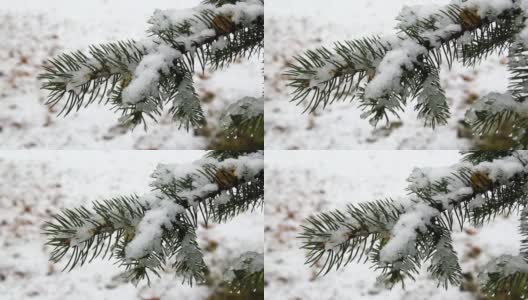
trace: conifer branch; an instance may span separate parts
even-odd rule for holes
[[[521,234],[525,235],[526,224],[525,208],[528,203],[525,187],[528,182],[528,151],[499,151],[497,152],[469,152],[459,164],[446,168],[430,169],[415,169],[409,178],[409,197],[399,200],[391,199],[348,205],[345,211],[338,210],[309,217],[299,237],[303,244],[302,248],[307,250],[306,263],[312,265],[322,265],[320,271],[324,274],[354,261],[371,261],[381,273],[379,280],[390,286],[399,283],[404,284],[405,279],[413,279],[425,261],[429,263],[427,270],[443,287],[459,284],[461,279],[461,270],[456,253],[453,247],[450,234],[455,226],[462,228],[465,224],[480,225],[502,215],[521,214]],[[517,270],[507,274],[515,276],[490,277],[484,285],[496,291],[508,284],[517,284],[523,280],[526,271]],[[525,240],[520,250],[521,256],[526,250]]]
[[[250,252],[246,252],[236,259],[228,269],[225,274],[225,281],[231,290],[238,293],[242,292],[252,292],[264,289],[264,256],[262,253]]]
[[[145,122],[145,118],[156,120],[167,103],[173,103],[170,111],[175,119],[185,128],[200,126],[204,121],[202,109],[193,86],[192,78],[195,71],[195,64],[199,64],[202,70],[207,67],[214,69],[222,68],[229,65],[239,58],[259,55],[263,47],[264,24],[263,17],[263,0],[239,0],[235,1],[207,1],[185,13],[172,10],[157,10],[149,21],[150,27],[148,31],[151,36],[143,41],[125,41],[91,46],[87,54],[80,51],[62,55],[48,61],[44,73],[38,77],[43,81],[42,88],[49,91],[48,103],[51,107],[62,103],[63,107],[60,113],[66,115],[96,102],[112,105],[113,109],[121,113],[120,122],[132,127]]]
[[[48,240],[47,245],[52,246],[51,261],[56,262],[68,259],[65,269],[70,270],[98,257],[113,258],[126,269],[125,278],[135,283],[146,278],[150,282],[149,273],[158,275],[172,259],[172,269],[191,285],[195,282],[201,283],[205,281],[208,270],[203,260],[203,254],[196,241],[196,230],[198,226],[198,220],[223,222],[245,211],[252,210],[263,205],[264,184],[263,153],[259,151],[244,153],[226,153],[212,152],[206,157],[189,165],[159,165],[153,175],[152,192],[142,196],[130,196],[94,202],[92,209],[81,207],[74,209],[65,209],[62,213],[55,216],[53,221],[46,223],[44,234]]]
[[[479,279],[484,285],[484,291],[489,295],[497,295],[502,294],[509,295],[513,298],[518,299],[523,299],[528,297],[528,292],[526,289],[528,282],[528,264],[525,257],[517,256],[503,255],[490,262],[479,275]]]
[[[414,108],[427,128],[445,124],[450,116],[445,94],[439,83],[439,68],[445,63],[449,68],[457,60],[468,66],[474,66],[492,54],[509,51],[509,67],[511,74],[509,91],[503,94],[493,93],[477,100],[468,112],[466,120],[476,134],[486,134],[501,130],[501,126],[510,121],[516,125],[512,134],[516,148],[524,149],[528,141],[525,128],[528,124],[525,98],[526,60],[525,7],[517,0],[513,0],[502,5],[491,5],[485,0],[467,1],[454,0],[451,4],[439,7],[435,13],[425,13],[421,7],[404,7],[398,18],[398,35],[383,37],[376,36],[337,43],[331,48],[323,47],[308,51],[296,57],[286,73],[293,96],[291,101],[304,105],[306,111],[313,111],[320,107],[324,108],[337,101],[358,99],[360,108],[364,111],[361,118],[368,118],[373,126],[384,120],[388,123],[391,117],[397,117],[411,99],[417,102]]]
[[[248,136],[255,137],[259,137],[264,136],[264,98],[259,98],[245,97],[230,105],[223,113],[220,119],[220,122],[224,130],[228,137]]]

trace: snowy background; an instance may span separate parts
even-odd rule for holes
[[[292,62],[292,57],[310,49],[322,46],[332,46],[333,42],[373,35],[395,34],[396,18],[403,5],[448,4],[450,0],[330,0],[326,1],[312,0],[266,0],[265,51],[266,133],[265,140],[267,149],[355,149],[359,150],[372,149],[386,150],[393,149],[463,149],[481,147],[483,143],[489,147],[489,142],[476,142],[469,136],[469,132],[459,122],[463,117],[468,105],[477,98],[491,91],[504,91],[508,83],[508,76],[505,65],[506,61],[504,56],[493,55],[474,69],[465,68],[460,65],[454,65],[451,71],[444,68],[441,73],[441,83],[446,92],[452,117],[447,125],[435,129],[425,128],[410,105],[408,110],[400,115],[401,120],[393,118],[389,126],[373,127],[365,120],[360,118],[361,111],[357,106],[357,102],[351,103],[347,101],[332,105],[324,110],[320,109],[313,114],[302,113],[305,108],[289,102],[291,95],[285,84],[283,75],[287,63]]]
[[[20,300],[24,299],[47,300],[72,299],[87,300],[99,299],[148,300],[204,299],[213,300],[232,299],[219,297],[214,286],[189,286],[181,284],[181,278],[175,278],[169,269],[159,280],[154,276],[150,287],[143,282],[136,288],[131,284],[122,282],[117,278],[122,271],[110,261],[97,259],[92,263],[76,269],[69,273],[61,272],[63,264],[54,265],[48,262],[50,249],[44,246],[45,238],[41,234],[43,224],[62,208],[72,208],[110,197],[135,193],[140,194],[150,191],[150,174],[158,163],[188,163],[203,156],[202,151],[116,151],[112,152],[86,151],[0,151],[0,300]],[[227,224],[209,224],[208,228],[201,227],[198,232],[199,243],[205,253],[205,259],[213,274],[221,275],[229,261],[246,251],[262,251],[264,218],[261,211],[239,215]]]
[[[266,299],[302,300],[339,299],[391,300],[476,300],[474,296],[455,287],[448,290],[436,287],[436,283],[423,272],[417,277],[417,282],[407,281],[405,291],[398,286],[391,291],[376,289],[375,284],[377,273],[371,269],[371,264],[352,263],[337,272],[333,271],[323,277],[314,277],[319,269],[311,269],[304,264],[304,252],[299,249],[301,243],[297,237],[301,231],[303,220],[310,215],[338,208],[345,208],[346,204],[374,200],[389,197],[397,199],[406,195],[407,178],[414,167],[445,167],[458,162],[460,155],[454,151],[266,151],[265,253]],[[509,218],[498,217],[494,222],[482,228],[466,227],[464,231],[454,231],[453,236],[454,243],[463,271],[474,274],[493,257],[505,254],[517,255],[520,244],[519,224],[515,217]]]
[[[128,39],[140,39],[145,37],[145,32],[148,27],[147,21],[155,9],[179,8],[189,8],[199,4],[201,0],[160,0],[138,1],[114,0],[73,1],[63,0],[20,0],[16,1],[0,0],[0,107],[0,148],[5,149],[200,149],[206,149],[211,142],[221,110],[231,103],[245,96],[260,96],[262,92],[262,58],[254,57],[249,61],[243,60],[222,71],[212,73],[207,71],[196,79],[197,90],[202,100],[210,128],[189,133],[184,130],[179,130],[168,115],[164,115],[157,124],[150,121],[148,133],[138,126],[132,133],[119,130],[117,119],[120,115],[101,105],[93,104],[88,108],[64,117],[56,117],[60,107],[51,109],[44,104],[47,94],[39,89],[40,83],[36,78],[44,61],[65,51],[85,49],[92,44]]]

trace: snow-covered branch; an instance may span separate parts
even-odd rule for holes
[[[509,68],[512,73],[510,91],[502,97],[514,96],[506,103],[488,101],[494,94],[477,101],[467,121],[477,130],[497,130],[497,121],[504,122],[505,116],[511,121],[511,112],[525,116],[524,107],[526,79],[525,15],[528,7],[525,0],[472,0],[468,1],[454,0],[450,4],[442,6],[431,5],[404,7],[398,17],[398,33],[392,36],[378,36],[336,43],[332,49],[324,47],[309,51],[295,58],[295,63],[291,64],[286,74],[293,92],[293,101],[306,102],[306,110],[314,110],[345,98],[359,99],[359,105],[364,111],[362,118],[369,118],[372,126],[383,120],[389,121],[390,114],[396,116],[406,107],[408,99],[416,99],[415,109],[425,125],[433,127],[446,123],[450,116],[446,97],[439,80],[439,68],[446,63],[449,68],[455,60],[470,66],[480,62],[490,54],[500,52],[510,48],[510,53],[518,53],[510,57]],[[478,121],[475,117],[475,111],[486,110],[488,116],[485,122],[494,122],[493,126],[482,126],[483,115],[477,113]],[[510,116],[503,114],[506,108]],[[524,136],[524,132],[518,132],[518,136]],[[495,115],[492,121],[488,115]]]
[[[147,271],[157,274],[171,257],[177,258],[172,267],[192,285],[192,281],[204,282],[206,268],[196,240],[196,230],[199,218],[206,222],[212,219],[216,221],[224,221],[244,211],[255,209],[263,204],[263,167],[263,151],[244,153],[228,153],[220,155],[214,151],[207,156],[190,164],[163,164],[158,166],[152,175],[153,179],[152,183],[153,191],[142,196],[125,197],[96,202],[91,210],[86,208],[67,209],[54,217],[54,221],[47,223],[45,233],[48,237],[48,245],[52,246],[51,260],[57,262],[71,256],[66,266],[71,269],[97,257],[113,256],[127,268],[126,277],[135,282],[149,276]]]
[[[310,217],[300,237],[303,239],[303,248],[308,249],[307,262],[313,264],[320,261],[324,262],[322,270],[327,272],[344,264],[367,257],[382,271],[381,280],[391,285],[410,277],[415,273],[419,272],[422,261],[429,261],[430,265],[428,271],[444,286],[460,282],[461,271],[456,254],[453,249],[450,233],[456,223],[461,227],[467,222],[478,225],[501,214],[510,214],[526,206],[528,199],[525,186],[528,182],[528,151],[510,151],[482,153],[478,151],[467,155],[465,160],[453,166],[442,168],[425,168],[415,169],[408,178],[410,195],[404,199],[370,202],[351,205],[343,212],[339,210]]]
[[[53,105],[64,102],[63,113],[67,114],[73,110],[77,110],[96,101],[109,102],[122,113],[121,122],[132,126],[143,122],[145,116],[155,119],[167,102],[172,102],[173,106],[171,110],[175,118],[181,120],[184,127],[197,126],[203,122],[203,114],[197,97],[192,86],[192,78],[196,62],[205,67],[218,68],[231,63],[239,57],[247,57],[259,52],[263,47],[263,24],[264,4],[262,0],[238,0],[227,3],[210,1],[188,10],[157,10],[149,21],[151,36],[140,41],[117,42],[90,47],[88,54],[78,51],[60,56],[49,61],[44,73],[39,76],[43,81],[43,88],[50,91],[48,104]]]

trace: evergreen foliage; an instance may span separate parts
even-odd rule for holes
[[[320,107],[324,108],[334,102],[357,99],[363,111],[362,117],[369,119],[371,124],[375,126],[381,121],[386,121],[402,112],[410,101],[414,101],[414,107],[425,126],[434,128],[446,124],[450,114],[446,95],[440,84],[439,70],[442,65],[450,67],[456,60],[471,68],[492,54],[508,52],[508,68],[510,72],[510,83],[507,93],[491,93],[477,100],[467,112],[465,120],[476,135],[494,133],[508,122],[514,124],[512,136],[515,143],[512,148],[524,149],[528,143],[526,128],[527,121],[526,82],[526,58],[528,39],[525,23],[528,6],[524,0],[454,0],[451,4],[437,7],[427,4],[423,6],[405,7],[398,16],[397,35],[384,37],[374,36],[335,43],[333,47],[322,47],[308,51],[296,57],[286,73],[293,95],[292,101],[305,105],[307,111],[313,111]]]
[[[521,247],[517,256],[501,256],[490,262],[478,276],[483,289],[489,296],[514,290],[524,297],[528,297],[527,283],[528,273],[527,239],[528,169],[528,151],[508,151],[486,152],[466,152],[463,161],[451,167],[414,169],[408,180],[408,196],[404,199],[387,199],[348,205],[346,209],[322,213],[308,218],[301,234],[302,246],[307,252],[306,263],[321,266],[320,274],[325,274],[355,261],[362,262],[370,261],[380,273],[379,282],[391,287],[398,283],[404,284],[406,279],[412,279],[427,265],[427,272],[442,286],[459,285],[463,278],[457,255],[452,244],[451,233],[455,227],[460,229],[467,225],[482,226],[500,216],[518,215],[520,221]]]
[[[227,67],[239,58],[248,58],[254,55],[259,55],[263,47],[264,26],[263,15],[264,0],[207,0],[200,5],[187,11],[165,10],[157,10],[149,21],[148,38],[140,41],[129,40],[91,46],[88,52],[77,51],[63,54],[47,62],[44,73],[38,77],[43,81],[42,88],[49,91],[49,97],[47,102],[50,106],[63,105],[60,114],[66,115],[96,102],[110,104],[113,109],[121,113],[120,123],[132,127],[145,122],[146,117],[155,121],[165,107],[170,105],[169,111],[180,126],[188,130],[192,127],[199,127],[205,123],[204,114],[193,81],[196,64],[202,69],[209,68],[214,70]]]
[[[125,269],[124,277],[135,283],[146,278],[150,282],[149,275],[160,275],[161,270],[169,267],[188,284],[203,283],[207,280],[209,272],[203,258],[203,251],[198,247],[196,232],[199,220],[206,222],[226,222],[244,211],[253,211],[263,206],[264,185],[263,152],[231,152],[211,151],[205,158],[188,165],[159,165],[152,175],[152,192],[143,196],[131,195],[93,202],[93,208],[81,207],[64,210],[51,221],[46,224],[44,233],[47,237],[47,245],[52,246],[51,262],[66,261],[64,270],[70,270],[98,258],[112,258]],[[226,282],[236,290],[250,288],[252,291],[263,287],[263,255],[250,252],[243,255],[226,274]]]

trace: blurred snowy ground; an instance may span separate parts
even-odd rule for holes
[[[266,299],[275,300],[317,300],[326,299],[400,300],[475,300],[474,296],[455,287],[447,290],[440,288],[423,271],[417,278],[416,282],[407,281],[405,291],[399,286],[390,291],[380,289],[375,286],[376,273],[370,264],[352,263],[338,271],[333,271],[322,277],[315,277],[318,270],[304,265],[304,252],[298,248],[301,246],[298,236],[305,218],[311,215],[337,208],[344,208],[349,203],[356,203],[390,197],[395,199],[406,195],[406,179],[414,167],[424,167],[447,166],[458,162],[460,155],[454,151],[266,151],[265,253]],[[498,217],[494,222],[482,228],[474,228],[466,227],[464,231],[454,231],[453,239],[463,271],[474,274],[493,257],[505,254],[518,254],[521,238],[518,232],[519,222],[514,218]]]
[[[387,129],[383,126],[374,128],[365,120],[360,118],[361,111],[355,102],[351,103],[347,101],[329,106],[326,110],[319,109],[313,114],[302,113],[305,108],[289,102],[291,96],[285,85],[283,74],[287,63],[292,62],[292,57],[310,49],[322,46],[332,46],[333,42],[373,35],[383,35],[396,33],[395,27],[397,23],[395,18],[404,5],[445,4],[450,0],[357,0],[353,1],[341,0],[320,1],[316,0],[266,0],[265,46],[265,91],[266,95],[265,112],[266,149],[355,149],[359,150],[372,149],[386,150],[393,149],[462,149],[473,148],[472,140],[467,138],[468,132],[458,123],[463,117],[468,104],[480,96],[492,91],[504,91],[508,83],[508,76],[505,66],[505,56],[492,56],[474,69],[465,68],[460,65],[454,65],[451,71],[444,68],[441,73],[441,81],[448,97],[452,117],[447,125],[434,129],[424,128],[421,121],[417,119],[411,103],[406,111],[400,115],[401,120],[393,119]]]
[[[132,133],[119,131],[117,119],[120,115],[110,111],[110,107],[94,104],[87,108],[64,117],[56,117],[61,107],[51,109],[44,105],[47,93],[39,89],[40,83],[36,78],[44,61],[65,51],[85,49],[92,44],[121,40],[145,38],[148,26],[147,21],[155,9],[180,8],[189,8],[201,2],[200,0],[160,0],[138,1],[112,0],[76,1],[60,0],[20,0],[16,1],[0,0],[0,93],[0,148],[5,149],[176,149],[206,149],[210,141],[209,133],[203,130],[199,132],[187,132],[178,128],[166,113],[157,124],[150,121],[148,133],[138,126]],[[204,99],[204,110],[212,128],[216,127],[220,112],[229,104],[245,96],[260,96],[262,92],[262,58],[255,57],[249,61],[244,60],[222,71],[211,73],[207,71],[196,81],[197,91]]]
[[[219,300],[224,298],[213,298],[213,287],[183,285],[180,278],[175,278],[170,269],[159,279],[153,276],[150,288],[143,282],[136,288],[132,284],[121,282],[117,277],[123,270],[114,265],[112,261],[96,259],[91,263],[70,272],[61,272],[65,262],[57,265],[48,262],[50,249],[44,246],[45,240],[41,233],[43,224],[62,208],[72,208],[81,205],[89,205],[93,201],[121,195],[140,194],[150,191],[150,174],[158,163],[186,163],[201,157],[204,153],[200,151],[119,151],[111,152],[89,151],[0,151],[0,300],[57,300],[68,299],[91,300],[97,299],[150,300],[202,299]],[[213,274],[221,275],[230,258],[234,258],[246,251],[263,251],[263,213],[258,212],[242,214],[226,224],[210,224],[207,229],[202,226],[198,231],[199,245],[205,250],[205,259]]]

